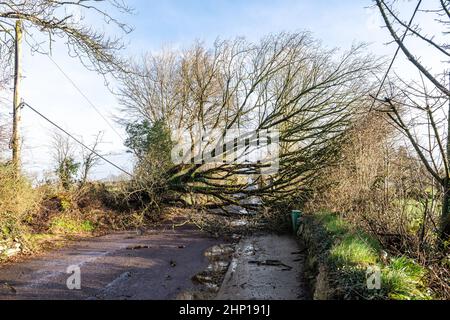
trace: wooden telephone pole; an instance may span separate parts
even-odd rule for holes
[[[13,111],[13,129],[11,145],[12,147],[12,159],[13,163],[16,173],[20,173],[21,161],[21,154],[20,131],[20,122],[21,118],[20,111],[21,107],[20,94],[21,68],[22,38],[23,38],[22,29],[22,21],[17,19],[15,29],[15,63],[14,86]]]

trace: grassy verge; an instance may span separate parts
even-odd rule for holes
[[[307,265],[316,299],[383,299],[406,300],[424,300],[432,298],[428,292],[425,281],[426,277],[426,270],[412,260],[405,257],[387,257],[376,240],[363,232],[356,230],[337,215],[325,212],[312,215],[304,216],[304,230],[302,237],[308,249],[308,261]],[[381,277],[381,289],[369,290],[367,283],[367,272],[369,268],[380,271]]]

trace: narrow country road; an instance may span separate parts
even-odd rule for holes
[[[56,250],[38,258],[33,258],[21,263],[13,263],[0,267],[0,300],[27,300],[31,299],[60,300],[166,300],[182,298],[185,293],[195,291],[196,287],[191,278],[208,269],[209,261],[204,252],[224,242],[210,238],[199,231],[188,228],[174,230],[158,230],[148,231],[141,236],[131,232],[125,233],[117,233],[105,236],[81,241],[62,249]],[[217,298],[223,300],[280,300],[287,299],[292,300],[307,299],[305,287],[302,281],[303,267],[303,257],[294,238],[290,236],[265,235],[245,237],[238,245]],[[71,274],[67,274],[67,267],[75,267],[81,271],[81,290],[69,290],[66,283]]]
[[[130,299],[137,300],[174,299],[181,293],[194,287],[191,278],[208,267],[208,261],[204,255],[205,250],[219,243],[218,240],[208,238],[198,231],[182,229],[175,231],[150,231],[143,235],[139,236],[134,233],[119,233],[97,238],[85,240],[78,243],[25,262],[8,265],[0,268],[0,300],[29,299],[42,299],[49,300],[58,299],[71,300],[96,299],[119,300]],[[81,290],[71,290],[67,288],[66,282],[70,275],[66,273],[68,266],[78,266],[81,271]]]

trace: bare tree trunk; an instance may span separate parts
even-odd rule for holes
[[[450,208],[450,176],[446,176],[444,182],[444,193],[442,210],[441,225],[441,239],[445,241],[450,235],[450,216],[449,212]],[[449,100],[447,123],[447,142],[446,159],[443,160],[448,162],[446,163],[450,165],[450,105],[450,95]],[[450,84],[450,72],[449,74],[449,86]]]
[[[444,183],[443,189],[444,187],[444,192],[442,208],[441,227],[441,238],[442,240],[446,240],[450,235],[450,221],[449,217],[450,217],[449,213],[450,207],[450,185],[448,177]]]

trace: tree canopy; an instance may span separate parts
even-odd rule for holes
[[[283,33],[266,37],[258,43],[251,43],[241,38],[231,41],[217,41],[210,50],[199,43],[184,52],[169,51],[158,55],[148,55],[142,62],[134,63],[134,73],[123,80],[120,98],[125,119],[146,124],[148,129],[163,119],[172,132],[171,138],[175,145],[180,143],[180,130],[188,140],[192,151],[184,162],[175,164],[167,171],[172,189],[182,193],[194,193],[210,196],[216,200],[214,205],[235,203],[237,194],[244,196],[257,195],[271,201],[297,194],[308,185],[307,181],[313,178],[321,167],[332,162],[341,135],[357,116],[365,112],[365,102],[373,87],[373,73],[378,67],[371,56],[364,53],[364,45],[356,46],[343,53],[338,50],[326,50],[307,33]],[[274,158],[263,161],[245,161],[252,152],[258,152],[262,144],[275,146],[278,151]],[[279,169],[276,173],[260,174],[275,161]],[[278,132],[275,140],[263,139],[264,132]],[[232,141],[224,141],[229,131],[240,132]],[[209,151],[216,162],[201,161]],[[236,161],[221,161],[228,156],[234,157]],[[213,134],[217,137],[213,142],[206,142]],[[226,150],[225,146],[230,143],[235,146]],[[237,152],[239,143],[242,147],[242,153]],[[140,153],[139,144],[136,151]]]

